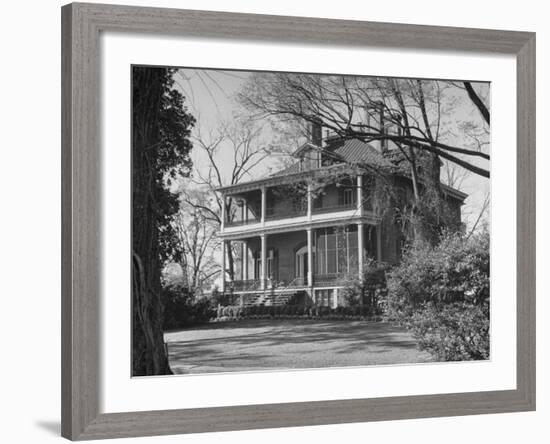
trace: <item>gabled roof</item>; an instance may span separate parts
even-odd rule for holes
[[[329,153],[343,162],[350,164],[366,164],[378,167],[383,167],[390,168],[394,165],[386,159],[371,145],[358,139],[349,139],[337,142],[323,150]],[[300,172],[299,161],[282,170],[274,173],[270,177],[277,177]],[[320,148],[307,142],[292,154],[295,155],[299,154],[308,148],[313,149],[320,149]]]
[[[292,153],[293,158],[294,157],[298,157],[300,156],[302,152],[309,150],[322,150],[322,147],[321,147],[310,142],[306,142],[304,143]]]
[[[393,165],[389,161],[382,156],[383,155],[371,145],[358,139],[346,139],[342,145],[332,151],[341,157],[343,161],[353,164],[367,164],[375,166],[386,167],[390,168]]]

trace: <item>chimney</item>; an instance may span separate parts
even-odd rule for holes
[[[319,146],[317,147],[322,147],[322,123],[321,119],[315,118],[311,123],[310,142],[314,145]]]

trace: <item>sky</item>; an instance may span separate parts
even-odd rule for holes
[[[235,115],[245,112],[236,100],[236,96],[251,74],[251,72],[239,71],[231,71],[181,68],[175,76],[176,86],[185,96],[188,108],[197,120],[192,136],[208,139],[210,133],[215,132],[221,122],[229,123],[235,120]],[[469,173],[458,188],[469,195],[462,209],[463,222],[469,227],[473,226],[485,199],[490,189],[490,181],[475,174]],[[472,105],[464,90],[451,88],[448,93],[455,103],[449,119],[463,120],[472,115]],[[261,177],[270,172],[281,168],[287,159],[285,155],[273,156],[256,166],[250,173],[250,179]],[[228,174],[232,163],[233,150],[231,146],[222,144],[217,154],[217,160],[222,167],[222,173]],[[201,149],[194,148],[192,152],[193,168],[200,172],[205,172],[208,165],[208,159]],[[262,131],[261,143],[269,144],[277,138],[271,127],[266,124]],[[456,146],[463,146],[467,142],[462,138],[449,136],[447,142]],[[290,152],[298,146],[289,146],[285,149]]]

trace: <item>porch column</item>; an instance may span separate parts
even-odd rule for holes
[[[264,185],[261,189],[261,221],[262,227],[265,223],[266,207],[266,188]]]
[[[313,286],[313,260],[312,229],[308,227],[307,232],[307,239],[308,261],[308,269],[307,276],[308,286],[311,287]]]
[[[358,272],[360,280],[362,276],[363,266],[363,258],[364,236],[364,226],[362,222],[357,223],[358,237]]]
[[[246,209],[246,205],[244,200],[241,200],[241,221],[243,221],[243,223],[246,219],[245,220]]]
[[[359,215],[363,215],[363,179],[362,175],[358,175],[357,178],[357,211]]]
[[[267,262],[266,253],[266,235],[262,233],[261,238],[261,260],[260,273],[261,285],[261,289],[264,290],[266,286],[266,260]]]
[[[245,239],[242,243],[242,262],[241,266],[242,276],[242,280],[248,280],[248,244],[246,240]]]
[[[376,227],[376,232],[377,252],[377,260],[380,264],[382,261],[382,244],[381,231],[381,227],[382,223],[380,222]]]
[[[312,214],[312,195],[311,184],[308,183],[307,188],[307,214],[308,220],[311,220]]]
[[[225,213],[225,208],[226,198],[225,194],[222,193],[222,197],[221,214],[221,221],[220,225],[221,231],[222,233],[224,231],[225,221],[226,216]]]
[[[221,292],[224,293],[225,291],[225,278],[226,258],[226,241],[222,239],[222,250],[221,271]]]

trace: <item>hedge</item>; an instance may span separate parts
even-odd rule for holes
[[[366,306],[342,307],[333,308],[324,306],[311,306],[307,307],[298,305],[286,305],[266,306],[261,305],[257,306],[227,306],[218,308],[217,313],[216,321],[220,321],[246,319],[316,319],[339,320],[352,320],[379,319],[374,314],[371,308]]]

